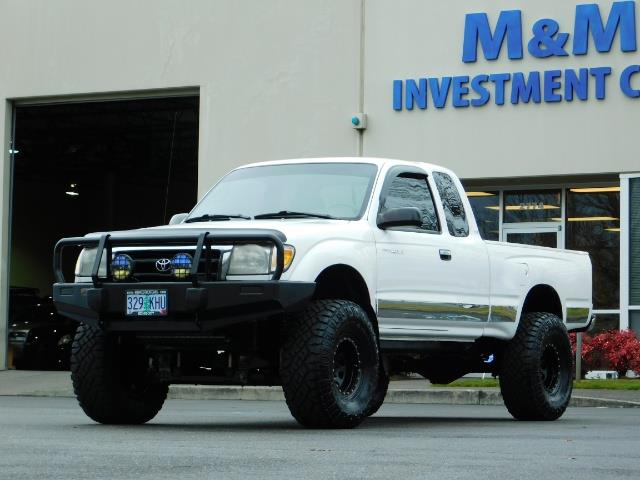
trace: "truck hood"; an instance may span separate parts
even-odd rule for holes
[[[290,218],[292,219],[256,220],[233,220],[218,222],[208,222],[182,223],[177,225],[154,227],[143,229],[151,233],[173,233],[185,231],[199,232],[221,230],[274,230],[283,233],[286,238],[282,241],[290,242],[303,237],[319,238],[326,235],[327,230],[335,230],[349,227],[359,223],[346,220],[334,220],[318,218]]]
[[[118,235],[169,235],[179,233],[191,233],[196,234],[206,231],[214,232],[218,231],[266,230],[280,232],[284,235],[283,241],[287,242],[302,238],[320,238],[330,236],[352,236],[348,232],[360,231],[356,236],[360,237],[363,228],[368,227],[365,221],[355,221],[324,219],[270,219],[268,220],[238,220],[186,223],[168,226],[158,226],[126,231],[110,232],[116,239]],[[96,237],[106,232],[96,232],[87,236]]]

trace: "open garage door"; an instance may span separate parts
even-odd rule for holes
[[[52,254],[54,244],[61,237],[80,236],[93,231],[114,230],[165,224],[173,214],[190,210],[197,196],[198,96],[136,100],[21,106],[15,108],[12,170],[13,182],[12,195],[9,334],[10,360],[25,368],[64,368],[68,349],[66,341],[75,326],[58,317],[48,299],[53,281]]]

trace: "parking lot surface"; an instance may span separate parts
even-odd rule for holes
[[[503,407],[483,406],[409,405],[389,404],[355,430],[305,430],[297,425],[282,402],[168,400],[161,412],[151,423],[141,426],[106,426],[95,424],[83,414],[73,398],[0,397],[0,479],[88,479],[240,478],[405,479],[413,478],[456,479],[500,478],[537,479],[543,478],[570,479],[640,478],[640,409],[592,408],[570,408],[561,420],[550,423],[515,422]]]

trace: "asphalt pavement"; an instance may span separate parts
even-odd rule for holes
[[[293,420],[283,402],[168,400],[160,414],[149,424],[141,426],[106,426],[95,424],[84,415],[73,398],[0,396],[0,479],[208,479],[378,479],[548,479],[640,479],[640,408],[572,408],[557,422],[519,422],[511,419],[504,407],[492,406],[385,404],[379,413],[354,430],[304,430]]]

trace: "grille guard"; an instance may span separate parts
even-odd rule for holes
[[[54,248],[53,263],[54,276],[57,283],[65,283],[65,278],[62,269],[62,255],[65,247],[97,247],[97,254],[92,269],[91,279],[94,287],[99,287],[103,282],[113,281],[111,270],[111,262],[106,261],[106,277],[99,277],[99,270],[103,254],[106,250],[107,259],[111,259],[113,247],[132,246],[143,246],[156,247],[161,246],[192,245],[196,246],[189,278],[185,280],[191,282],[195,288],[200,282],[208,280],[211,245],[231,245],[257,243],[275,245],[277,255],[276,268],[270,280],[279,280],[284,269],[284,244],[286,237],[281,231],[266,229],[217,229],[213,231],[176,233],[158,233],[154,232],[133,234],[129,232],[120,232],[104,233],[99,236],[73,237],[64,238],[57,242]],[[203,254],[205,259],[205,273],[197,273]]]

